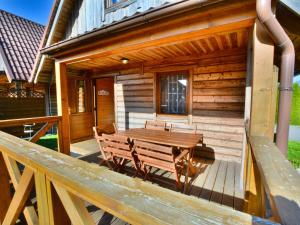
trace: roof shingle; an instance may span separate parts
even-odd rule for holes
[[[28,81],[30,77],[36,55],[39,49],[39,45],[43,35],[44,30],[44,26],[41,25],[21,17],[12,14],[7,12],[0,9],[0,44],[11,68],[12,74],[8,74],[11,76],[11,80],[21,80]]]

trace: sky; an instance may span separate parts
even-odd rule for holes
[[[43,25],[46,25],[47,23],[51,8],[54,1],[55,0],[0,0],[0,9],[4,10],[6,11],[17,15],[33,21]]]

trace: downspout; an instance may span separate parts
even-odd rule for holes
[[[277,46],[280,47],[282,51],[281,55],[280,78],[280,92],[279,105],[278,118],[277,131],[276,144],[281,151],[286,157],[287,153],[288,140],[289,128],[289,124],[291,111],[292,93],[292,88],[294,71],[295,55],[294,47],[292,42],[279,23],[272,11],[271,4],[271,0],[257,0],[256,7],[257,15],[259,20],[263,25],[266,29]]]

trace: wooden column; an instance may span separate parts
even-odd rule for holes
[[[58,125],[58,143],[59,151],[65,154],[70,154],[70,121],[69,114],[68,93],[67,76],[66,65],[63,63],[55,62],[55,70],[56,84],[57,106],[57,110],[58,116],[61,116],[62,118]]]
[[[273,43],[264,29],[260,23],[256,20],[253,31],[252,42],[252,64],[251,68],[252,76],[252,91],[251,104],[250,131],[250,135],[259,136],[264,136],[269,137],[272,141],[274,136],[275,114],[276,105],[277,85],[278,77],[274,75],[273,59],[274,57],[274,47]]]

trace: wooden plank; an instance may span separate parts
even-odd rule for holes
[[[11,135],[0,132],[0,150],[23,164],[30,163],[30,166],[37,171],[43,171],[52,182],[61,182],[62,187],[71,193],[129,223],[134,224],[180,224],[184,225],[193,223],[200,224],[212,221],[218,225],[225,222],[229,224],[253,224],[270,222],[256,218],[241,212],[234,211],[230,208],[211,203],[201,199],[198,199],[146,183],[138,179],[129,177],[109,170],[103,167],[70,157],[23,140],[21,140]]]
[[[212,95],[217,96],[244,96],[245,94],[245,88],[243,87],[238,87],[234,88],[208,88],[194,89],[192,90],[193,96],[208,96]]]
[[[49,189],[47,187],[47,180],[45,174],[39,171],[35,171],[34,175],[36,194],[37,202],[37,206],[39,214],[39,224],[52,225],[54,225],[54,215],[49,214],[54,211],[52,210],[54,209],[49,209],[48,197],[48,193]]]
[[[226,132],[242,134],[244,133],[244,128],[240,126],[234,126],[226,125],[212,124],[198,123],[197,126],[197,130],[215,131],[220,132]]]
[[[117,81],[129,80],[142,79],[152,78],[153,76],[153,74],[151,73],[145,73],[143,74],[133,74],[123,75],[117,76]]]
[[[218,103],[244,103],[245,101],[245,97],[243,96],[193,96],[193,102],[196,103],[209,103],[213,102]]]
[[[9,179],[9,175],[6,167],[5,162],[3,158],[3,153],[0,153],[0,178],[1,188],[0,203],[1,201],[0,208],[0,223],[2,224],[10,204],[11,200],[10,184]]]
[[[87,210],[84,204],[83,200],[70,193],[63,188],[58,184],[57,183],[53,183],[54,186],[67,212],[72,223],[72,224],[85,225],[89,225],[94,224],[94,222],[91,216]]]
[[[242,210],[243,208],[244,200],[244,196],[245,198],[244,192],[241,186],[240,187],[241,171],[241,164],[239,163],[235,163],[235,168],[234,185],[234,208],[238,210]]]
[[[194,116],[193,118],[193,122],[196,123],[214,124],[223,125],[241,126],[244,126],[244,119],[242,118],[231,118],[217,117],[201,116],[203,117],[198,116]]]
[[[0,128],[9,127],[20,126],[20,125],[36,123],[47,123],[45,122],[53,123],[57,122],[62,118],[59,116],[45,116],[43,117],[38,117],[28,118],[14,119],[4,120],[0,120]]]
[[[200,194],[202,190],[204,184],[208,176],[210,168],[213,162],[208,159],[204,159],[206,160],[201,161],[200,169],[199,170],[196,174],[195,176],[197,177],[195,181],[193,182],[191,187],[190,190],[190,195],[192,195],[198,197]]]
[[[230,207],[234,207],[234,193],[235,175],[235,164],[231,162],[228,162],[227,170],[226,173],[226,177],[224,187],[224,189],[222,201],[222,205],[226,205]]]
[[[241,71],[245,71],[246,69],[246,64],[244,63],[232,63],[234,64],[220,65],[216,65],[203,67],[199,67],[193,71],[197,74],[201,74],[221,72],[226,72]]]
[[[219,160],[215,160],[212,165],[209,171],[208,178],[210,179],[206,179],[201,192],[199,196],[201,198],[208,200],[210,200],[212,192],[212,191],[217,175],[220,164],[220,162]]]
[[[67,73],[65,64],[57,62],[55,62],[55,68],[56,84],[57,106],[57,112],[58,116],[61,116],[61,122],[59,123],[58,136],[58,145],[59,151],[65,154],[70,154],[70,122],[69,113],[68,94]]]
[[[217,102],[219,103],[213,102],[208,102],[200,103],[197,102],[193,103],[193,110],[202,110],[200,109],[207,110],[211,110],[228,111],[244,111],[244,103],[227,103],[221,102],[223,103]]]
[[[240,71],[242,72],[232,72],[214,73],[207,73],[196,75],[193,76],[193,80],[196,81],[201,81],[214,80],[218,80],[235,79],[239,79],[246,78],[246,72],[244,71]],[[222,65],[225,67],[226,67],[226,65]]]
[[[222,199],[224,190],[226,175],[227,168],[228,164],[226,161],[221,161],[218,171],[216,179],[212,190],[212,194],[210,200],[214,202],[220,203],[220,204],[222,203]]]
[[[197,89],[204,88],[226,88],[245,87],[245,79],[232,79],[234,80],[229,80],[211,81],[204,81],[206,82],[201,81],[193,82],[193,88]]]
[[[10,204],[5,217],[2,224],[5,225],[9,225],[15,224],[20,214],[25,206],[27,200],[29,196],[34,183],[33,178],[33,171],[27,167],[25,167],[24,171],[21,178],[18,186]]]

